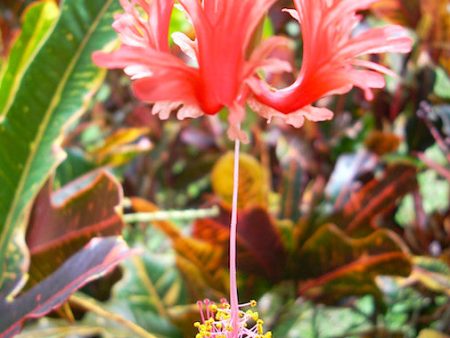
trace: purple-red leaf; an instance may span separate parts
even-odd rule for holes
[[[131,255],[132,251],[128,249],[126,245],[122,240],[115,237],[110,237],[106,238],[94,238],[80,251],[69,259],[55,272],[43,281],[13,301],[0,300],[0,337],[5,338],[11,337],[18,333],[26,319],[42,317],[65,302],[69,296],[87,283],[95,279],[109,271],[124,259]]]
[[[281,239],[280,235],[271,217],[265,209],[258,207],[246,210],[241,210],[238,214],[238,219],[237,242],[239,247],[238,256],[238,263],[240,268],[245,271],[255,274],[264,276],[272,280],[276,280],[281,277],[286,258],[286,254]],[[208,242],[223,246],[224,252],[228,252],[228,243],[230,215],[229,211],[222,209],[221,213],[217,219],[207,219],[196,221],[194,228],[194,237],[199,238]]]
[[[31,262],[29,271],[30,279],[28,287],[47,276],[57,269],[63,262],[80,249],[94,237],[120,235],[123,224],[121,219],[116,210],[122,199],[122,193],[120,185],[113,176],[104,171],[96,174],[89,174],[75,181],[52,193],[50,189],[50,182],[46,185],[39,195],[34,206],[27,234],[27,242],[31,256]]]
[[[381,179],[374,179],[365,185],[358,191],[351,195],[344,207],[341,215],[342,219],[336,221],[337,223],[345,228],[349,233],[353,233],[361,227],[365,227],[368,225],[373,225],[377,218],[393,208],[398,199],[411,192],[417,189],[416,172],[416,167],[406,164],[398,164],[388,168]]]

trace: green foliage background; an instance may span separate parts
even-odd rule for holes
[[[222,119],[163,122],[152,116],[150,107],[136,100],[130,91],[129,80],[119,71],[106,72],[92,65],[91,52],[114,47],[116,34],[111,27],[114,14],[121,8],[117,0],[5,1],[0,4],[0,307],[0,337],[8,337],[25,326],[19,337],[122,337],[173,338],[194,336],[193,323],[199,319],[195,301],[206,297],[216,301],[227,296],[227,250],[232,158],[226,151],[232,147],[225,134],[216,132],[225,126]],[[397,79],[388,79],[388,88],[378,91],[373,102],[366,102],[357,90],[325,102],[336,114],[334,121],[318,124],[307,124],[300,130],[262,122],[251,111],[244,127],[251,135],[251,142],[244,147],[241,160],[238,245],[240,299],[256,298],[266,326],[276,338],[399,337],[448,337],[450,333],[450,55],[450,16],[444,0],[386,0],[367,14],[366,24],[375,26],[387,21],[407,26],[415,39],[414,50],[407,56],[392,55],[379,59],[401,76]],[[299,42],[298,29],[291,20],[274,9],[265,22],[263,37],[284,33]],[[171,31],[193,32],[181,11],[175,10],[171,23]],[[90,261],[83,265],[83,258],[101,251],[106,260]],[[76,287],[68,288],[75,280],[60,277],[65,268],[77,275]],[[51,284],[59,298],[43,297]],[[289,6],[290,1],[279,1],[275,7]],[[301,55],[295,54],[295,63],[301,63]]]

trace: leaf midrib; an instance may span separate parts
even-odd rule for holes
[[[87,32],[69,65],[64,73],[62,79],[58,85],[54,95],[50,102],[50,104],[44,115],[43,121],[38,129],[37,137],[33,143],[36,144],[40,144],[47,128],[52,115],[51,113],[58,105],[60,101],[61,95],[74,69],[78,62],[83,51],[88,43],[90,38],[94,33],[107,10],[110,6],[113,0],[107,0]],[[37,152],[38,147],[31,147],[30,155],[25,164],[23,172],[19,180],[18,188],[14,195],[13,201],[9,210],[2,233],[0,235],[0,257],[4,256],[4,252],[6,251],[5,241],[9,236],[12,219],[18,204],[27,178],[33,161]]]
[[[137,274],[141,281],[144,285],[149,293],[149,297],[151,301],[153,301],[159,315],[163,317],[167,317],[168,315],[162,300],[158,293],[155,283],[153,282],[145,272],[146,270],[145,265],[142,259],[138,257],[133,257],[131,260],[134,265],[136,269]]]

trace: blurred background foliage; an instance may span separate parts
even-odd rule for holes
[[[4,0],[0,3],[0,178],[1,193],[0,264],[0,338],[18,333],[29,317],[19,337],[194,337],[193,321],[199,320],[195,301],[206,297],[217,300],[228,295],[228,243],[233,159],[222,116],[191,121],[161,120],[151,115],[151,108],[133,98],[127,78],[119,71],[104,72],[91,65],[90,54],[95,50],[114,45],[114,31],[109,27],[118,2],[111,0],[66,0],[60,9],[58,1]],[[297,130],[275,122],[268,125],[250,113],[244,127],[252,137],[240,156],[240,178],[238,256],[240,296],[243,300],[258,299],[259,311],[276,338],[399,337],[441,338],[450,336],[450,5],[448,0],[379,0],[366,15],[365,26],[391,22],[407,26],[415,40],[414,50],[408,56],[384,55],[379,61],[393,68],[400,77],[388,79],[387,89],[377,91],[374,101],[366,102],[359,90],[320,103],[335,111],[335,119],[325,123],[309,123]],[[295,50],[280,56],[301,65],[301,31],[280,8],[291,6],[291,1],[278,1],[265,24],[264,35],[285,34],[296,40]],[[172,17],[171,30],[194,34],[177,9]],[[288,75],[271,79],[282,87],[292,80]]]

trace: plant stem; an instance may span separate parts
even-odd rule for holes
[[[201,218],[215,217],[219,215],[219,206],[214,206],[207,209],[199,209],[177,210],[171,210],[148,212],[132,213],[123,215],[123,220],[127,223],[150,222],[156,221],[175,220],[185,221],[198,219]]]
[[[239,183],[239,162],[240,140],[235,140],[234,157],[233,189],[232,208],[230,231],[230,259],[229,263],[230,277],[230,294],[231,316],[232,330],[230,338],[237,338],[239,328],[238,327],[238,315],[239,311],[237,283],[236,270],[236,256],[237,226],[238,189]]]

